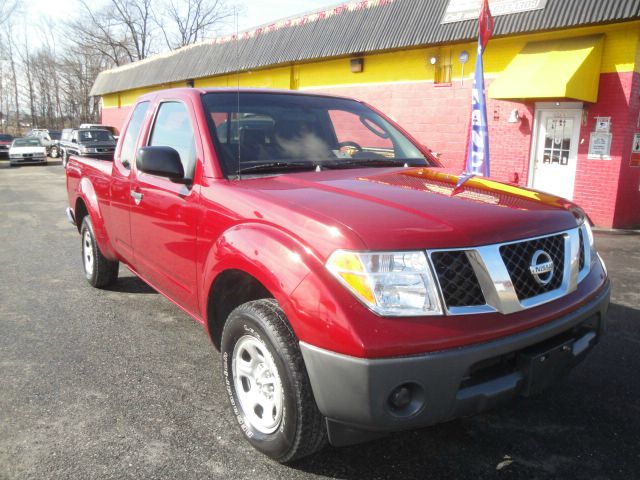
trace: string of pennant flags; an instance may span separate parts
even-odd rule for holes
[[[395,0],[359,0],[351,2],[347,2],[333,7],[329,9],[319,11],[292,18],[283,19],[283,20],[260,26],[254,29],[244,31],[237,34],[232,34],[216,38],[212,40],[212,44],[220,44],[232,41],[238,39],[242,40],[257,37],[263,34],[273,32],[282,29],[291,27],[300,26],[349,12],[385,5],[392,3]]]

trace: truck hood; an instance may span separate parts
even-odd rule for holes
[[[368,249],[376,250],[443,248],[459,248],[517,240],[574,228],[583,221],[584,213],[570,201],[541,192],[478,177],[471,178],[461,188],[456,188],[459,177],[442,168],[425,168],[333,170],[242,180],[243,187],[259,196],[263,214],[268,217],[269,208],[265,202],[273,202],[281,206],[288,205],[296,213],[359,238]],[[296,225],[288,225],[293,231]]]

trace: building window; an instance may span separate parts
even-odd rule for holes
[[[447,49],[441,48],[437,57],[437,61],[434,66],[435,67],[434,74],[434,84],[439,85],[452,85],[452,74],[453,68],[452,57],[452,53],[451,49]]]

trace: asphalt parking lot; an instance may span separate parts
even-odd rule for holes
[[[66,202],[64,173],[59,161],[51,161],[49,166],[9,168],[6,161],[0,161],[0,479],[100,479],[104,478],[169,479],[223,478],[228,479],[415,479],[548,478],[637,479],[640,466],[640,235],[598,233],[597,244],[608,266],[614,287],[607,337],[565,383],[535,398],[521,399],[494,412],[343,449],[328,448],[319,455],[288,467],[274,463],[249,448],[229,414],[218,368],[219,358],[200,325],[121,267],[121,279],[111,291],[93,290],[82,277],[79,236],[63,215]]]

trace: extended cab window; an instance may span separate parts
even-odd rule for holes
[[[135,108],[128,126],[124,135],[120,155],[121,161],[124,167],[128,169],[135,159],[136,147],[142,125],[149,106],[149,102],[140,102]]]
[[[347,99],[318,96],[281,93],[212,92],[204,95],[203,100],[216,150],[225,172],[228,176],[253,173],[257,174],[308,170],[317,168],[326,169],[400,166],[406,164],[419,166],[428,165],[428,161],[410,140],[385,119],[362,103]]]
[[[188,111],[184,104],[177,102],[165,102],[160,105],[155,121],[149,144],[149,146],[166,146],[174,148],[179,154],[185,173],[185,178],[192,179],[195,170],[196,152],[194,132],[190,121]]]

